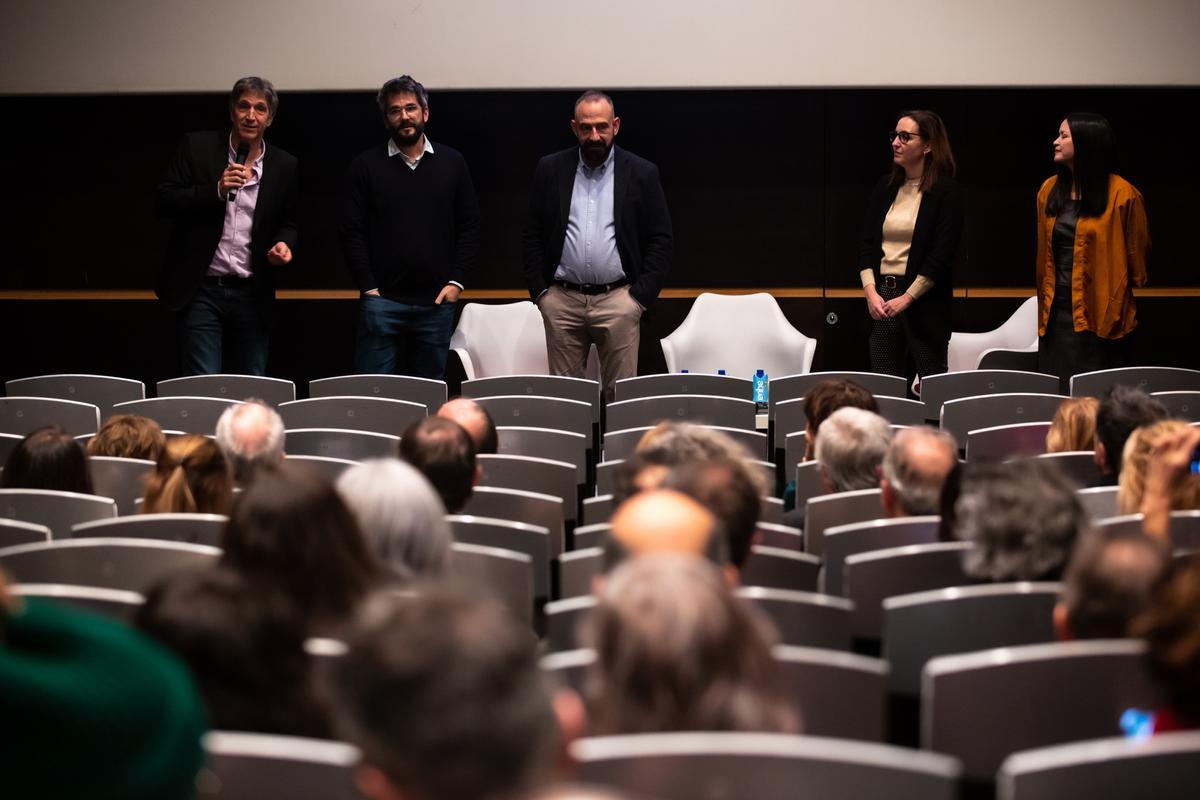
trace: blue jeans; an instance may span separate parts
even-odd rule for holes
[[[181,364],[183,375],[216,374],[222,373],[256,375],[265,375],[269,343],[269,321],[261,315],[251,285],[228,287],[201,285],[188,305],[180,312]]]
[[[363,295],[360,300],[355,359],[355,372],[362,374],[397,374],[443,380],[454,319],[454,303],[444,302],[440,305],[411,305],[372,295]]]

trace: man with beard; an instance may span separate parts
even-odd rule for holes
[[[523,234],[524,272],[530,293],[545,321],[550,371],[554,374],[582,378],[591,343],[597,345],[606,399],[611,399],[614,382],[636,375],[641,315],[653,305],[669,270],[673,251],[672,225],[656,165],[613,145],[621,124],[610,97],[592,89],[579,96],[570,125],[579,145],[542,158],[535,169],[529,210]]]
[[[385,146],[376,146],[359,155],[349,166],[345,216],[340,235],[344,257],[361,294],[354,369],[359,373],[401,374],[442,380],[454,321],[454,305],[467,282],[479,254],[480,210],[466,162],[459,152],[441,143],[434,146],[424,134],[429,115],[428,93],[420,83],[406,75],[385,82],[376,98],[390,136]]]

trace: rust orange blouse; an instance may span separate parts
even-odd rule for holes
[[[1147,278],[1146,265],[1151,243],[1142,195],[1134,186],[1114,173],[1109,179],[1108,204],[1100,217],[1079,217],[1076,228],[1072,277],[1072,314],[1074,331],[1090,330],[1102,338],[1115,339],[1129,334],[1137,325],[1133,288],[1145,285]],[[1052,176],[1042,186],[1037,197],[1037,250],[1036,279],[1039,301],[1039,337],[1045,334],[1055,290],[1055,266],[1051,239],[1056,218],[1045,214],[1047,199],[1058,178]]]

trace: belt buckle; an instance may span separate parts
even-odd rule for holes
[[[893,289],[898,288],[898,281],[896,276],[892,275],[884,275],[882,277],[884,289]]]

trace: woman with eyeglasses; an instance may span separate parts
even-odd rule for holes
[[[1123,365],[1126,338],[1137,325],[1133,287],[1145,285],[1150,239],[1142,194],[1114,171],[1114,137],[1107,119],[1092,113],[1071,113],[1062,121],[1053,144],[1056,175],[1045,181],[1037,196],[1037,247],[1036,280],[1039,304],[1039,371],[1059,376],[1064,391],[1071,375]]]
[[[869,314],[873,321],[869,342],[871,371],[908,377],[930,375],[947,371],[947,354],[951,328],[952,271],[962,232],[963,208],[962,193],[953,179],[955,164],[944,124],[936,112],[916,110],[902,113],[890,135],[893,169],[876,184],[869,198],[860,251],[859,266]]]

